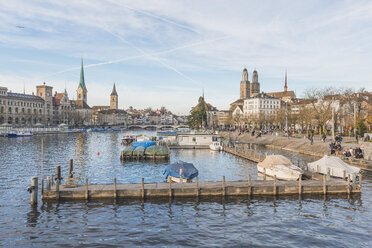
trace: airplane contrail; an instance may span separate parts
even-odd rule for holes
[[[201,33],[197,30],[190,27],[173,21],[163,17],[159,16],[156,15],[149,12],[134,8],[127,5],[117,3],[116,1],[109,1],[112,3],[120,6],[131,10],[137,12],[141,13],[148,16],[158,19],[163,21],[177,26],[181,28],[186,29],[193,32],[200,34]]]
[[[144,58],[144,57],[160,55],[170,53],[179,50],[196,46],[210,43],[215,42],[221,40],[228,39],[232,36],[223,36],[218,38],[207,40],[201,41],[189,44],[187,44],[177,47],[166,50],[161,51],[152,53],[150,54],[144,54],[133,56],[121,58],[114,60],[107,61],[93,64],[85,65],[84,68],[87,68],[100,66],[109,64],[113,64],[134,59]],[[56,75],[61,74],[66,72],[80,69],[80,67],[73,67],[63,70],[59,71],[46,76],[46,77],[50,77]]]
[[[144,55],[153,59],[157,61],[163,65],[164,66],[172,70],[181,76],[192,82],[198,86],[200,86],[200,83],[189,77],[184,74],[172,66],[166,63],[153,55],[150,54],[135,46],[131,43],[119,35],[116,34],[110,31],[106,30],[108,32],[120,39],[122,42],[126,43]]]

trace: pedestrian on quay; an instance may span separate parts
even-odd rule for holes
[[[358,142],[359,136],[357,132],[355,138],[356,136],[356,142],[358,145]]]
[[[322,135],[322,139],[325,144],[326,138],[326,134],[324,132]]]

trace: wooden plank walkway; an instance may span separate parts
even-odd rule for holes
[[[250,149],[244,149],[244,147],[236,146],[233,148],[231,148],[224,146],[224,151],[226,152],[245,159],[258,163],[264,160],[265,158],[266,157],[259,154],[254,150]]]
[[[351,184],[350,181],[338,180],[325,180],[324,176],[324,180],[290,181],[278,181],[275,179],[271,181],[263,180],[232,181],[212,182],[176,183],[155,183],[123,184],[108,184],[78,185],[72,188],[64,185],[53,185],[50,189],[42,190],[42,200],[60,200],[95,199],[122,198],[138,198],[140,199],[162,197],[182,197],[227,196],[242,196],[289,195],[315,194],[319,195],[336,194],[350,194],[362,192],[361,179],[358,184]]]

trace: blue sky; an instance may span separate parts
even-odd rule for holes
[[[54,87],[54,91],[62,92],[66,86],[70,98],[75,98],[79,79],[80,58],[84,58],[86,80],[89,105],[107,105],[114,81],[119,95],[119,107],[124,108],[131,106],[138,108],[165,106],[175,113],[187,114],[204,89],[206,100],[219,109],[228,109],[230,103],[238,98],[242,70],[246,65],[251,79],[252,70],[257,69],[262,92],[283,90],[285,69],[288,69],[288,87],[301,97],[307,88],[330,86],[372,89],[372,1],[223,1],[139,0],[135,1],[103,0],[98,1],[86,0],[72,1],[0,0],[0,86],[5,86],[14,92],[23,92],[24,86],[27,94],[35,91],[35,86],[44,82]]]

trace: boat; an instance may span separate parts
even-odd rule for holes
[[[163,174],[165,175],[165,179],[169,182],[171,181],[174,182],[181,183],[179,182],[186,183],[192,182],[193,178],[194,178],[198,176],[198,171],[192,163],[188,163],[183,161],[178,161],[174,163],[169,165],[165,170]]]
[[[216,151],[222,151],[223,149],[223,145],[222,147],[221,141],[213,141],[209,146],[211,150]]]
[[[145,141],[150,141],[150,138],[148,136],[144,135],[139,135],[136,137],[136,141],[140,142]]]
[[[353,176],[352,178],[356,177],[356,176],[360,171],[360,169],[356,167],[352,166],[348,164],[338,157],[336,156],[329,156],[325,155],[324,157],[318,160],[311,163],[308,163],[308,170],[316,172],[320,174],[327,174],[329,169],[330,175],[333,178],[344,178],[344,176],[347,178],[349,174]]]
[[[263,161],[257,164],[257,165],[258,172],[265,174],[272,177],[276,176],[277,179],[282,180],[298,180],[301,176],[302,178],[303,171],[302,169],[295,165],[287,158],[281,155],[268,155]]]
[[[14,137],[26,137],[33,136],[33,134],[30,130],[29,132],[11,132],[6,135],[11,138]]]
[[[145,148],[149,148],[147,147],[154,146],[155,144],[155,142],[153,141],[137,141],[135,142],[131,145],[135,148],[139,147],[140,146],[144,147]]]
[[[133,154],[133,152],[135,148],[131,146],[129,146],[125,148],[122,153],[123,156],[132,156]]]
[[[169,151],[167,147],[154,145],[149,147],[145,150],[145,155],[148,156],[164,156],[168,157],[169,155]]]
[[[141,146],[136,147],[133,151],[133,156],[136,157],[143,157],[145,153],[145,147]]]
[[[122,144],[127,145],[128,145],[132,144],[135,140],[136,139],[133,135],[127,134],[126,135],[122,137]]]

